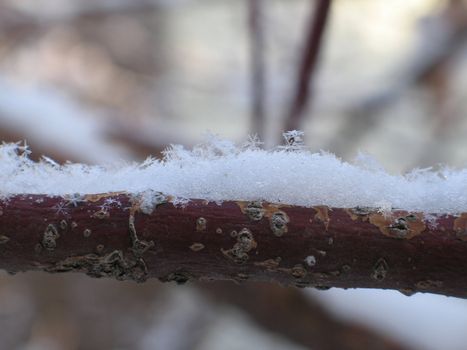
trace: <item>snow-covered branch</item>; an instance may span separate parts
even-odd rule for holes
[[[255,138],[240,149],[230,142],[216,139],[190,150],[175,146],[168,150],[163,161],[149,159],[142,164],[100,167],[71,164],[60,165],[47,158],[38,163],[29,160],[27,147],[12,144],[0,147],[0,267],[12,272],[35,270],[54,272],[80,271],[94,277],[110,277],[141,282],[151,277],[182,283],[191,280],[276,281],[284,285],[352,288],[358,287],[398,289],[407,295],[419,291],[466,297],[467,293],[465,273],[467,266],[467,222],[465,188],[466,171],[443,170],[440,174],[421,169],[405,176],[390,175],[364,157],[360,159],[360,165],[344,163],[329,154],[311,154],[301,144],[302,133],[292,132],[286,135],[287,145],[274,151],[261,151]]]

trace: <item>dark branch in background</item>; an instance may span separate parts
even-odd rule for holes
[[[265,65],[264,48],[265,50],[264,35],[263,6],[263,0],[248,0],[248,23],[250,42],[250,47],[251,91],[251,98],[252,104],[251,108],[252,133],[257,134],[260,139],[264,140],[265,126],[265,108],[266,88]]]
[[[300,63],[299,63],[297,75],[290,107],[287,113],[284,130],[297,130],[302,128],[302,120],[306,109],[310,107],[311,95],[309,90],[315,74],[323,36],[328,18],[331,4],[331,0],[317,0],[312,2],[317,4],[312,9],[312,13],[308,24],[306,36]]]
[[[134,1],[123,2],[117,6],[110,6],[101,0],[82,7],[73,12],[48,18],[43,18],[0,4],[0,33],[4,40],[3,44],[10,49],[0,51],[0,58],[15,46],[32,37],[37,37],[43,34],[48,30],[63,25],[75,25],[80,22],[91,21],[99,21],[111,16],[130,15],[145,13],[149,13],[158,9],[159,5],[153,1],[140,0]]]
[[[90,2],[89,4],[77,9],[71,13],[67,13],[63,15],[53,16],[45,20],[37,16],[32,15],[5,5],[0,4],[0,18],[2,21],[0,24],[0,30],[6,34],[17,31],[25,31],[33,34],[34,31],[46,29],[50,27],[86,19],[100,19],[108,16],[117,15],[128,15],[136,13],[141,13],[153,11],[159,7],[154,1],[137,0],[139,1],[131,1],[123,2],[116,6],[108,6],[105,1]]]
[[[229,283],[212,283],[202,288],[215,298],[221,301],[226,302],[247,312],[250,317],[265,329],[278,333],[292,341],[308,349],[333,350],[359,350],[363,349],[400,350],[409,348],[389,338],[355,323],[337,319],[331,316],[320,303],[305,295],[302,291],[295,288],[283,288],[269,284],[259,283],[239,286]]]
[[[467,215],[438,217],[429,225],[424,222],[422,214],[397,210],[385,215],[367,208],[341,209],[322,207],[308,208],[267,203],[226,201],[221,204],[193,199],[183,207],[175,205],[171,198],[154,192],[141,197],[121,194],[57,197],[34,195],[15,196],[0,202],[0,267],[14,273],[19,271],[40,270],[51,272],[82,271],[93,277],[105,277],[142,282],[151,277],[182,283],[191,280],[275,281],[285,285],[323,287],[397,289],[407,295],[420,291],[463,297],[467,297],[467,258]]]
[[[378,90],[349,107],[344,111],[347,116],[335,134],[340,136],[332,139],[330,143],[323,149],[329,149],[345,158],[354,152],[356,147],[366,135],[370,134],[380,123],[382,119],[380,114],[397,103],[402,98],[407,96],[408,90],[418,88],[422,88],[430,92],[434,110],[433,115],[438,119],[433,131],[435,132],[429,143],[424,146],[422,158],[415,162],[415,166],[427,166],[441,161],[449,151],[444,148],[444,138],[449,137],[446,131],[454,126],[456,120],[449,107],[450,95],[449,89],[456,57],[465,49],[467,42],[467,7],[465,1],[446,1],[443,8],[423,19],[423,30],[419,30],[419,42],[415,50],[403,60],[395,70],[399,72],[397,80],[385,84]],[[443,29],[443,35],[432,35],[439,31],[440,24]]]

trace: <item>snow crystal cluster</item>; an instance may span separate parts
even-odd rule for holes
[[[435,213],[455,213],[467,210],[467,169],[456,171],[447,168],[436,172],[426,169],[418,169],[404,175],[393,175],[388,173],[373,160],[361,155],[353,164],[345,162],[328,153],[312,153],[303,146],[302,133],[295,131],[284,134],[286,145],[272,150],[263,150],[257,138],[251,137],[246,144],[240,145],[212,136],[204,143],[189,149],[174,144],[166,150],[162,160],[150,158],[139,164],[115,164],[103,166],[92,166],[68,163],[61,165],[45,157],[39,163],[29,159],[29,148],[16,144],[5,144],[0,147],[0,196],[5,197],[15,194],[42,194],[53,195],[102,193],[112,191],[122,191],[137,193],[152,190],[175,196],[182,201],[191,198],[205,199],[220,202],[226,200],[258,200],[304,206],[325,205],[333,207],[352,207],[361,206],[387,209],[394,208]]]

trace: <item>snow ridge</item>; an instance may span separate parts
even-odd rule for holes
[[[353,163],[343,162],[335,156],[326,152],[312,153],[304,147],[301,132],[295,131],[284,134],[286,145],[272,150],[263,150],[257,138],[251,136],[247,144],[239,145],[212,135],[204,142],[189,150],[180,145],[172,145],[165,151],[163,160],[149,158],[141,163],[125,163],[96,166],[68,163],[60,165],[45,156],[40,162],[31,161],[28,156],[30,152],[26,145],[14,144],[4,144],[0,146],[0,195],[6,197],[16,194],[39,194],[56,195],[87,194],[120,191],[139,193],[149,190],[158,191],[177,197],[182,204],[186,198],[204,199],[218,202],[226,200],[258,200],[304,206],[324,205],[347,208],[362,206],[389,209],[394,208],[438,214],[454,214],[467,210],[467,169],[457,171],[447,168],[435,172],[430,169],[416,169],[405,175],[393,175],[388,173],[374,160],[366,156],[361,156]]]

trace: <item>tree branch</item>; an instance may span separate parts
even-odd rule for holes
[[[202,289],[217,299],[226,302],[243,310],[259,325],[266,329],[283,336],[307,349],[340,350],[374,349],[389,350],[407,350],[411,348],[398,341],[376,331],[369,329],[358,323],[347,320],[340,320],[325,309],[318,300],[314,300],[297,288],[282,288],[270,284],[260,283],[237,286],[225,283],[211,283]]]
[[[421,214],[397,210],[385,215],[369,208],[335,209],[324,207],[308,208],[269,203],[228,201],[218,204],[201,200],[191,200],[183,206],[177,205],[172,198],[153,191],[138,195],[112,193],[100,195],[53,197],[38,195],[18,195],[0,201],[0,267],[12,273],[31,270],[54,272],[80,271],[94,277],[105,277],[142,282],[151,277],[183,283],[190,279],[208,280],[261,281],[275,281],[285,285],[322,287],[398,289],[407,295],[421,291],[461,297],[467,297],[467,280],[465,273],[467,266],[467,215],[438,217],[427,224]]]
[[[322,40],[328,17],[331,4],[331,0],[316,0],[316,5],[312,10],[312,15],[309,22],[300,64],[297,71],[296,84],[294,88],[293,95],[290,108],[287,115],[284,130],[297,130],[301,129],[301,125],[304,113],[310,102],[310,96],[309,87],[315,73]]]
[[[264,40],[263,1],[264,0],[248,0],[248,20],[250,52],[251,89],[252,103],[251,110],[252,134],[257,134],[260,139],[264,140],[265,128],[265,113],[266,81],[264,51],[265,44]]]

